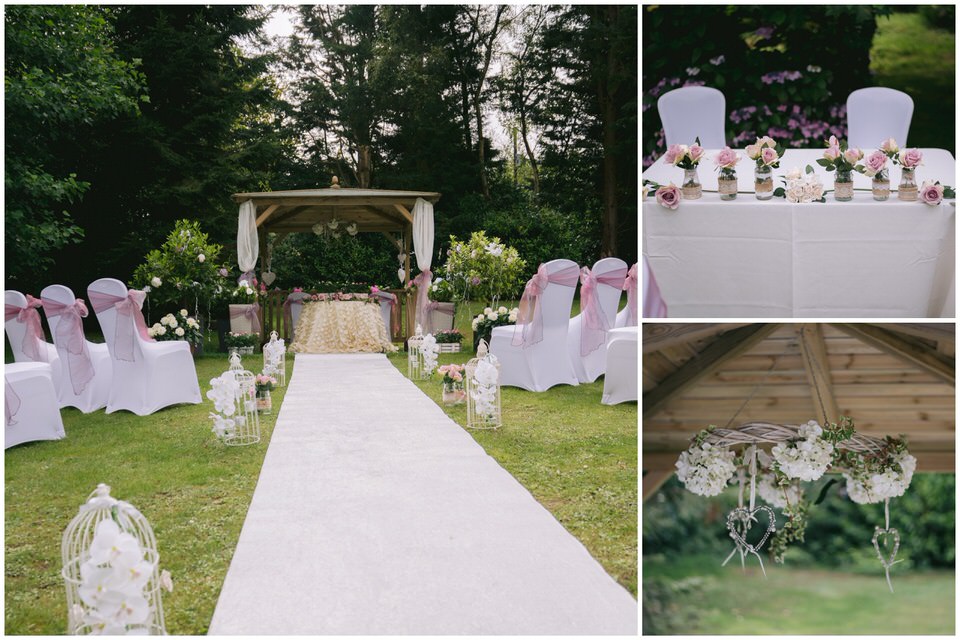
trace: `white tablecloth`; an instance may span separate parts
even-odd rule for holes
[[[753,194],[753,163],[743,154],[738,173],[740,193],[735,201],[721,201],[717,192],[717,175],[712,160],[717,150],[709,150],[698,172],[705,192],[700,200],[684,200],[675,212],[660,206],[651,194],[643,203],[643,247],[672,317],[954,317],[955,201],[946,201],[938,207],[897,201],[895,190],[901,175],[897,166],[889,171],[893,193],[887,202],[875,202],[870,192],[870,178],[854,173],[855,196],[853,202],[836,202],[830,192],[825,203],[791,204],[780,198],[759,202]],[[930,178],[956,187],[955,162],[949,151],[924,148],[924,163],[917,171],[917,185]],[[833,174],[814,163],[823,151],[788,149],[774,175],[775,186],[783,186],[780,177],[794,167],[813,166],[827,190],[833,188]],[[644,179],[680,185],[683,170],[665,165],[661,158],[642,175]]]

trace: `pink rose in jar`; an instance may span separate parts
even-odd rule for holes
[[[839,142],[835,135],[831,135],[828,141],[828,146],[831,147],[835,147],[839,148]]]
[[[888,159],[886,155],[882,150],[878,150],[866,157],[865,164],[865,175],[872,177],[885,168]]]
[[[704,153],[704,149],[699,145],[695,144],[690,146],[688,153],[689,158],[693,162],[698,162]]]
[[[825,150],[823,154],[824,158],[832,162],[836,161],[841,155],[840,147],[831,145],[830,147]]]
[[[656,192],[656,198],[658,203],[662,206],[675,211],[679,207],[681,196],[680,189],[671,183],[670,185],[661,186]]]
[[[680,145],[674,144],[675,145],[670,145],[665,154],[664,159],[665,163],[672,165],[676,164],[678,154],[680,150]]]
[[[772,148],[776,146],[775,140],[769,136],[764,136],[758,139],[758,144],[762,147],[768,147]]]
[[[880,150],[887,153],[895,153],[899,151],[899,148],[895,140],[891,137],[883,141],[880,146]]]
[[[922,158],[922,153],[919,149],[916,148],[912,149],[905,149],[900,152],[899,157],[900,163],[904,168],[913,169],[920,165]]]
[[[862,158],[864,154],[863,154],[862,150],[855,148],[848,148],[844,153],[844,159],[851,164],[854,164]]]
[[[924,203],[932,206],[940,204],[943,199],[943,193],[944,189],[942,185],[941,185],[926,181],[922,186],[919,193],[920,199]]]
[[[761,151],[761,159],[765,165],[770,165],[778,161],[779,157],[775,149],[768,147],[764,147]]]
[[[740,158],[736,151],[735,151],[729,147],[726,147],[715,156],[714,161],[719,168],[727,168],[725,169],[733,168],[738,163]]]
[[[746,145],[745,150],[749,158],[755,160],[760,157],[761,149],[759,144]]]

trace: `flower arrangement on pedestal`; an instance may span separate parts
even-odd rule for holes
[[[678,478],[691,493],[704,496],[716,496],[735,478],[740,487],[738,505],[728,516],[727,525],[735,547],[723,564],[739,553],[743,564],[748,554],[754,554],[764,567],[758,551],[770,539],[769,552],[776,562],[782,563],[789,544],[803,541],[808,509],[823,500],[834,480],[827,481],[813,505],[805,500],[802,483],[819,481],[826,473],[841,473],[846,480],[846,492],[852,501],[863,504],[884,502],[884,527],[877,527],[872,542],[885,569],[888,584],[893,592],[889,574],[900,544],[899,531],[890,527],[889,500],[903,495],[909,486],[917,464],[902,437],[880,439],[856,433],[852,420],[843,417],[838,424],[821,425],[814,420],[799,426],[751,423],[732,429],[718,429],[712,426],[697,435],[687,450],[681,453],[676,464]],[[752,523],[758,523],[765,530],[759,542],[747,543]],[[778,532],[771,507],[781,509],[788,520]],[[756,496],[771,506],[755,507]],[[744,505],[745,487],[749,487],[749,506]],[[762,510],[770,520],[758,521],[757,516]],[[759,447],[764,444],[772,444],[769,454]],[[731,447],[742,447],[738,452]]]
[[[474,346],[475,350],[481,339],[489,342],[494,327],[517,323],[518,313],[520,308],[516,307],[509,309],[503,305],[495,309],[487,307],[471,321],[471,325],[474,335]]]
[[[171,313],[161,318],[159,322],[148,328],[148,335],[158,341],[177,340],[183,340],[196,347],[202,343],[203,337],[199,323],[195,318],[190,317],[186,309],[181,309],[177,315]]]

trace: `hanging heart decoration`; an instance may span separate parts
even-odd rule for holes
[[[738,546],[742,547],[750,552],[755,553],[766,543],[772,533],[776,532],[774,511],[766,505],[762,505],[752,510],[745,507],[737,507],[728,514],[727,521],[727,527],[731,537]],[[752,527],[751,522],[758,522],[756,514],[761,511],[765,512],[768,518],[768,523],[763,535],[757,543],[753,544],[747,543],[746,534]],[[739,532],[736,526],[739,522],[742,526]]]
[[[276,278],[276,274],[271,271],[261,272],[261,281],[268,286],[272,285]]]
[[[884,568],[888,568],[895,564],[895,558],[898,552],[900,544],[900,537],[897,528],[885,528],[876,527],[872,540],[873,545]],[[881,550],[881,539],[883,539],[883,548],[887,551],[888,555],[886,558]],[[893,543],[891,549],[890,542],[891,538]]]

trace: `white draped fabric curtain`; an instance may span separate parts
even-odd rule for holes
[[[433,205],[422,198],[417,198],[413,211],[413,243],[417,261],[417,265],[420,271],[426,271],[430,269],[432,261],[432,255],[434,244],[434,220]]]
[[[256,223],[256,208],[252,200],[247,200],[241,204],[239,212],[237,241],[238,263],[241,273],[254,271],[259,253],[259,244]]]

